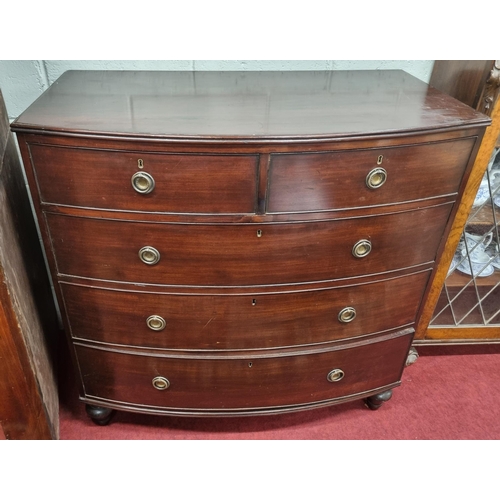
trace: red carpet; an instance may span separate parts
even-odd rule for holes
[[[401,386],[394,390],[392,399],[376,411],[369,411],[361,400],[331,407],[278,416],[227,418],[191,418],[163,417],[117,412],[108,426],[97,426],[87,417],[83,404],[79,402],[73,383],[65,376],[66,384],[61,389],[60,440],[495,440],[500,438],[500,345],[487,346],[444,346],[419,348],[420,358],[404,372]]]

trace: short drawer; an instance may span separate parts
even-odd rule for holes
[[[163,294],[120,291],[67,284],[61,284],[72,337],[113,344],[155,348],[205,350],[238,349],[257,349],[307,345],[360,336],[413,324],[430,271],[426,271],[406,276],[367,284],[303,292],[232,295],[202,295],[171,293]]]
[[[220,358],[178,358],[119,353],[77,345],[76,351],[86,396],[110,401],[170,409],[213,410],[226,411],[276,407],[327,401],[372,390],[399,382],[412,336],[406,334],[398,337],[355,347],[319,353],[268,357]],[[327,377],[334,370],[342,370],[343,376],[339,381],[330,382]],[[162,390],[154,388],[155,379]]]
[[[269,178],[269,195],[267,211],[271,213],[317,211],[391,204],[429,198],[457,193],[463,175],[475,143],[475,138],[421,145],[342,152],[291,154],[273,154],[271,158]],[[381,168],[385,170],[385,174],[376,172]],[[384,174],[387,180],[381,184]],[[369,187],[370,182],[377,187]]]
[[[381,216],[318,222],[261,224],[181,224],[133,222],[74,217],[46,213],[59,274],[107,280],[156,284],[213,286],[234,286],[300,283],[374,274],[416,265],[434,260],[451,208],[450,203],[432,208]],[[365,250],[371,244],[371,252],[362,257],[354,257],[353,250],[358,243]],[[143,263],[140,255],[150,263]]]
[[[156,154],[136,152],[81,149],[31,144],[30,149],[32,161],[36,172],[41,201],[47,203],[101,209],[171,213],[254,213],[257,196],[257,155],[214,155]]]

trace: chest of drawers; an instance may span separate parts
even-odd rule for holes
[[[362,398],[376,410],[399,384],[415,328],[435,265],[489,119],[401,71],[378,72],[228,73],[101,72],[73,71],[66,73],[11,125],[18,139],[80,388],[80,396],[95,423],[108,423],[112,409],[170,415],[253,415],[302,410]]]

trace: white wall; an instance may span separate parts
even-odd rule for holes
[[[10,120],[14,119],[24,110],[65,71],[70,69],[115,70],[250,70],[276,70],[281,71],[292,70],[385,69],[402,69],[427,83],[430,78],[434,61],[424,60],[346,60],[324,61],[308,60],[304,61],[292,60],[285,61],[269,60],[180,60],[158,61],[132,60],[121,61],[115,60],[82,60],[78,61],[64,60],[0,60],[0,85],[5,101]]]

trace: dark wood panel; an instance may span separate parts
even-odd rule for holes
[[[182,138],[188,140],[262,141],[349,136],[368,134],[386,134],[468,126],[485,122],[485,117],[456,100],[447,97],[411,75],[400,71],[201,72],[70,71],[63,74],[53,86],[13,123],[14,130],[38,130],[45,133],[53,132],[152,138]]]
[[[305,345],[365,335],[410,324],[414,321],[422,293],[430,273],[425,272],[368,284],[305,292],[233,295],[159,294],[109,290],[62,284],[64,300],[73,337],[109,343],[156,348],[201,350],[208,349],[258,349]],[[166,321],[166,327],[160,331],[154,331],[147,326],[146,321],[151,315],[158,315]],[[346,307],[355,308],[356,316],[352,322],[342,324],[338,318],[339,312]]]
[[[493,59],[489,61],[473,60],[466,61],[462,60],[436,60],[434,65],[430,80],[430,85],[470,106],[475,109],[481,108],[479,101],[483,93],[484,87],[494,63]]]
[[[30,145],[30,152],[37,178],[41,201],[46,203],[119,210],[185,213],[255,213],[257,199],[257,174],[258,156],[228,155],[206,155],[150,154],[142,152],[88,150],[39,145]],[[130,178],[139,171],[153,176],[155,187],[151,192],[146,194],[135,192]]]
[[[45,134],[41,131],[18,131],[16,135],[21,143],[59,146],[80,149],[99,149],[121,151],[132,151],[145,153],[176,154],[208,154],[217,155],[234,154],[247,155],[279,153],[307,153],[339,151],[345,151],[355,149],[366,149],[378,147],[397,147],[468,138],[474,136],[481,137],[484,132],[484,124],[479,124],[425,131],[413,134],[403,133],[395,133],[382,136],[361,135],[347,136],[341,139],[333,138],[311,138],[305,137],[301,139],[277,141],[264,141],[254,142],[249,140],[243,141],[219,140],[188,140],[184,138],[164,140],[149,140],[145,138],[115,137],[57,133]],[[30,156],[26,154],[26,169],[30,164]]]
[[[76,349],[84,385],[87,396],[97,397],[120,402],[175,409],[218,409],[222,411],[240,408],[247,409],[311,403],[364,392],[398,382],[402,371],[412,336],[407,334],[388,340],[380,341],[351,348],[313,354],[258,358],[250,356],[240,359],[169,358],[109,352],[77,345]],[[170,388],[161,391],[153,388],[152,381],[157,376],[165,377],[170,383]],[[342,369],[346,375],[339,382],[328,382],[327,375],[334,369]]]
[[[290,224],[200,225],[178,224],[153,224],[71,217],[50,214],[46,215],[51,234],[59,273],[108,280],[178,285],[236,286],[306,282],[377,273],[433,261],[452,205],[446,204],[432,208],[388,215],[335,221]],[[161,254],[160,261],[154,265],[143,264],[137,253],[146,246],[152,246]],[[354,244],[364,239],[370,240],[373,250],[364,258],[354,258],[352,251]],[[420,244],[413,244],[416,236]]]
[[[142,222],[182,224],[219,224],[236,223],[240,224],[281,223],[292,223],[312,221],[329,221],[389,214],[428,208],[441,204],[455,202],[457,195],[453,194],[442,197],[418,200],[390,205],[385,205],[310,212],[299,212],[243,214],[187,214],[151,212],[132,212],[82,208],[62,205],[42,205],[42,210],[47,213],[69,216]]]
[[[457,192],[475,142],[475,137],[466,140],[424,145],[393,148],[379,148],[367,150],[336,153],[294,154],[275,154],[271,156],[268,212],[291,212],[323,210],[389,204],[446,195]],[[387,180],[380,188],[372,189],[367,186],[367,176],[376,168],[383,168],[387,173]]]
[[[57,319],[49,282],[22,172],[13,136],[10,132],[7,112],[0,92],[0,424],[7,439],[46,439],[57,438],[59,426],[58,417],[58,400],[54,359],[57,330]]]
[[[54,414],[49,415],[45,413],[45,407],[30,360],[23,338],[23,333],[19,326],[14,308],[3,282],[4,276],[1,267],[0,269],[0,323],[0,426],[7,439],[24,439],[28,440],[57,438],[58,432],[58,420],[53,421]]]

